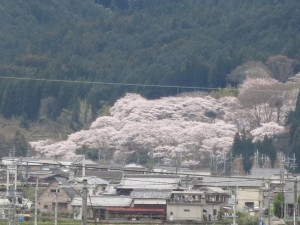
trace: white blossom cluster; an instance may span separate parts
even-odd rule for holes
[[[248,114],[251,110],[251,103],[246,107],[235,97],[225,97],[220,99],[216,99],[209,96],[188,96],[166,97],[155,100],[148,100],[137,94],[126,94],[123,98],[119,99],[110,110],[110,116],[103,116],[96,119],[91,125],[89,130],[83,130],[69,135],[67,140],[54,143],[48,140],[44,141],[31,142],[31,146],[40,154],[50,157],[74,157],[75,150],[83,146],[96,149],[110,149],[114,155],[114,160],[118,161],[135,151],[148,151],[151,156],[167,163],[173,158],[179,155],[183,157],[182,165],[195,165],[203,155],[212,152],[219,154],[230,151],[236,132],[241,128],[249,127],[255,141],[260,140],[266,135],[270,137],[285,132],[285,128],[276,121],[275,111],[272,111],[272,116],[269,122],[261,118],[260,125],[249,126],[252,122]],[[292,93],[295,97],[287,101],[283,101],[281,116],[295,107],[296,95],[297,90],[293,92],[282,92],[283,94]],[[240,91],[243,95],[250,87],[245,84]],[[269,84],[267,79],[266,84]]]

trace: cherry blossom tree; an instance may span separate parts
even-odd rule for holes
[[[292,86],[280,92],[271,92],[275,88],[282,88],[276,80],[256,78],[251,80],[247,80],[241,85],[238,98],[234,97],[227,97],[216,99],[208,95],[184,95],[173,97],[166,97],[154,100],[148,100],[137,94],[128,94],[116,101],[110,109],[110,115],[97,118],[91,125],[89,129],[83,130],[69,135],[67,140],[58,142],[47,140],[43,140],[29,143],[41,155],[49,157],[76,157],[75,150],[85,147],[105,152],[109,160],[123,164],[129,160],[137,160],[147,156],[149,161],[170,165],[174,165],[180,156],[180,164],[186,166],[197,166],[207,164],[207,157],[213,153],[218,156],[222,156],[231,149],[234,137],[236,133],[247,126],[256,141],[265,135],[272,136],[285,132],[282,125],[278,125],[278,119],[282,123],[285,113],[294,108],[296,100],[285,99],[291,96],[297,93]],[[212,118],[209,112],[213,112],[215,116]],[[265,92],[258,92],[254,90],[265,90]]]
[[[239,103],[243,106],[244,110],[244,120],[248,120],[249,124],[252,129],[261,125],[261,123],[268,123],[272,121],[276,121],[278,123],[284,123],[285,118],[286,114],[286,106],[288,105],[289,110],[291,110],[291,105],[295,106],[295,97],[294,92],[289,89],[288,86],[273,79],[269,78],[256,78],[254,79],[246,79],[244,83],[240,86],[238,98]],[[288,99],[294,103],[289,104],[284,101]]]

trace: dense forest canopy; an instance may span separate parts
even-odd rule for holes
[[[239,66],[249,61],[260,61],[264,64],[272,56],[283,55],[293,62],[291,68],[295,74],[299,69],[300,47],[299,25],[300,21],[300,2],[296,0],[269,0],[251,1],[229,0],[225,1],[217,0],[150,0],[50,0],[46,1],[32,0],[25,1],[11,0],[3,0],[0,4],[0,77],[0,113],[9,119],[13,116],[28,120],[44,118],[55,120],[64,113],[70,113],[72,130],[77,130],[83,127],[95,117],[99,110],[110,104],[127,92],[137,92],[148,98],[156,98],[175,94],[191,89],[136,86],[90,84],[8,79],[2,77],[15,77],[63,80],[94,81],[110,83],[161,85],[210,88],[215,87],[224,87],[229,84],[237,85],[237,82],[228,79],[228,75]],[[86,117],[82,119],[79,112],[86,109]]]

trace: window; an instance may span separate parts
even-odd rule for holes
[[[252,209],[254,208],[254,202],[245,202],[245,206]]]
[[[216,216],[217,214],[217,209],[213,209],[213,215]]]
[[[48,205],[44,205],[44,209],[48,209]]]
[[[171,217],[173,214],[173,212],[170,212]]]
[[[53,194],[60,193],[60,190],[58,189],[50,189],[50,193]]]
[[[184,212],[190,212],[190,209],[184,209]]]

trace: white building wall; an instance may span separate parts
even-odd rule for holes
[[[172,216],[173,216],[173,220],[202,220],[203,216],[203,207],[199,205],[195,205],[187,204],[189,205],[177,204],[167,205],[167,220],[172,220]]]
[[[251,201],[254,205],[254,208],[259,208],[260,202],[262,199],[261,191],[257,188],[239,188],[237,192],[237,210],[241,211],[245,210],[246,203],[251,203]]]

